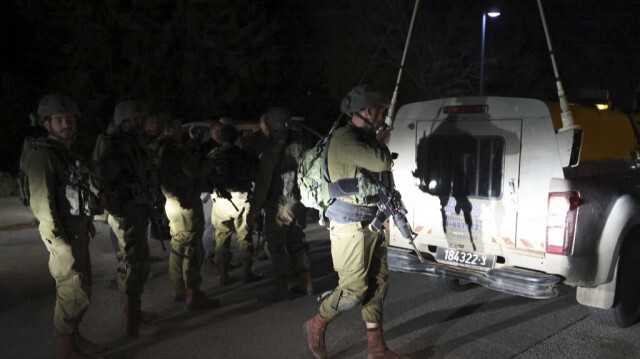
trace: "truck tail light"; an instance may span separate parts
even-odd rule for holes
[[[546,236],[546,252],[552,254],[568,255],[572,252],[575,232],[577,214],[580,201],[579,193],[575,191],[569,191],[565,192],[550,192],[548,199],[547,233]]]

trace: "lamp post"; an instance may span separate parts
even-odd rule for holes
[[[500,16],[500,12],[496,9],[493,9],[487,12],[483,12],[482,19],[482,27],[481,50],[481,55],[480,74],[479,95],[482,96],[483,94],[484,69],[484,61],[485,43],[485,39],[486,19],[487,15],[492,18],[496,18],[496,17]]]

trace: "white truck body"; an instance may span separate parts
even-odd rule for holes
[[[392,224],[389,236],[389,265],[392,270],[435,275],[441,285],[461,280],[477,283],[499,291],[540,299],[557,296],[557,286],[563,284],[577,287],[578,301],[588,306],[600,308],[606,322],[611,309],[616,306],[616,269],[624,242],[637,243],[636,233],[640,227],[640,176],[634,156],[639,141],[636,123],[624,114],[573,107],[575,123],[582,128],[581,136],[573,147],[561,130],[560,110],[555,105],[532,99],[497,97],[462,97],[433,100],[405,105],[397,113],[389,146],[398,155],[393,167],[395,183],[408,211],[407,219],[417,235],[414,243],[426,259],[421,264],[408,241]],[[566,164],[568,157],[573,158],[574,167]]]

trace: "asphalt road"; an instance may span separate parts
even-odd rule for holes
[[[577,304],[574,289],[564,287],[557,298],[542,301],[508,295],[473,286],[462,292],[444,293],[436,290],[427,277],[401,273],[392,273],[385,308],[385,335],[388,345],[398,352],[411,358],[520,359],[549,358],[640,358],[640,324],[624,330],[596,326],[589,318],[587,309]],[[110,348],[104,358],[307,358],[302,335],[301,324],[317,312],[316,297],[298,297],[293,300],[272,305],[259,304],[255,298],[270,286],[270,266],[268,261],[257,262],[257,271],[265,275],[266,280],[248,285],[238,282],[226,287],[217,286],[218,274],[210,267],[205,267],[203,288],[206,294],[221,300],[221,308],[198,312],[185,312],[181,306],[172,302],[170,281],[167,274],[167,256],[156,242],[150,243],[153,254],[163,259],[152,264],[153,277],[148,281],[143,298],[143,306],[160,314],[159,324],[163,332],[156,338],[131,340],[123,339],[121,332],[121,296],[110,280],[115,273],[116,261],[108,239],[107,225],[97,222],[98,235],[91,243],[94,277],[92,304],[81,326],[81,331],[91,340],[108,343]],[[7,226],[8,216],[12,222],[30,222],[24,208],[9,208],[7,200],[0,200],[0,341],[0,358],[54,358],[55,343],[52,332],[54,285],[47,268],[48,254],[35,228],[28,226]],[[352,310],[330,324],[326,340],[331,358],[364,358],[366,351],[365,331],[357,310]],[[307,232],[314,267],[312,273],[319,288],[330,289],[337,283],[331,267],[328,231],[311,223]],[[240,279],[240,268],[230,274]]]

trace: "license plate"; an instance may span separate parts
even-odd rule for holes
[[[494,267],[495,261],[495,255],[491,255],[469,252],[459,250],[442,248],[438,247],[436,253],[436,259],[438,262],[442,262],[464,267],[489,269]]]

